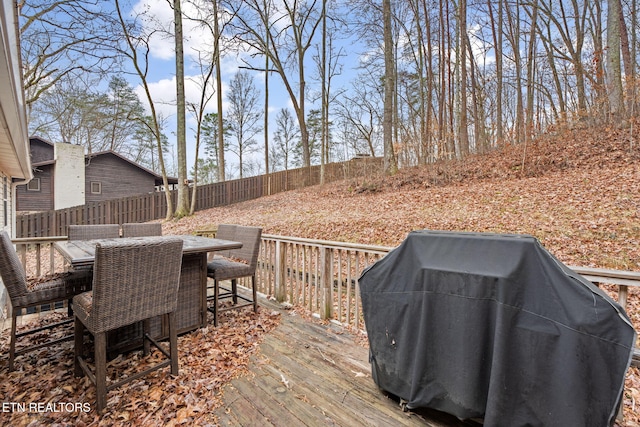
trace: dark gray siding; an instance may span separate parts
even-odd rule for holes
[[[86,160],[85,177],[86,182],[85,189],[85,196],[86,202],[107,200],[136,195],[149,193],[155,191],[155,180],[153,176],[133,165],[115,155],[109,154],[103,154]],[[91,182],[100,182],[102,194],[91,194]]]
[[[31,159],[32,163],[37,163],[54,159],[54,147],[47,143],[43,142],[38,139],[32,138],[30,141],[30,149]]]
[[[37,211],[50,210],[54,208],[53,169],[53,165],[44,165],[38,167],[34,172],[34,179],[40,178],[40,191],[27,191],[27,185],[18,185],[16,188],[16,211]]]

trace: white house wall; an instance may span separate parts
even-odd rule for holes
[[[54,145],[55,170],[54,175],[54,209],[62,209],[85,204],[85,178],[84,147],[68,143],[58,143]]]
[[[0,230],[5,230],[13,237],[14,200],[15,188],[15,182],[26,182],[32,178],[32,174],[29,147],[24,91],[22,79],[18,32],[17,3],[13,0],[0,0],[0,197]],[[0,284],[0,318],[4,315],[3,308],[7,299],[5,287]]]
[[[11,236],[12,236],[14,212],[13,206],[14,194],[13,188],[11,184],[11,178],[1,171],[0,172],[0,230],[5,231]]]
[[[17,28],[17,15],[16,2],[12,0],[0,0],[0,123],[0,171],[10,177],[29,180],[32,176],[30,159],[23,85],[22,80]]]

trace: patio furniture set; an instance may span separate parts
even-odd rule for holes
[[[252,306],[257,311],[255,273],[262,228],[220,224],[216,238],[188,235],[163,237],[160,223],[144,224],[123,224],[121,236],[120,225],[69,225],[68,240],[56,242],[55,246],[65,259],[68,271],[29,289],[26,276],[10,238],[6,232],[0,232],[0,274],[11,301],[12,319],[8,368],[13,371],[16,356],[72,337],[65,337],[16,350],[16,339],[74,320],[74,370],[76,377],[85,373],[96,386],[97,411],[106,408],[107,392],[156,370],[168,366],[173,376],[178,374],[177,335],[207,326],[206,311],[213,312],[214,326],[218,325],[220,299],[231,298],[234,304],[224,309]],[[107,355],[142,348],[144,355],[148,354],[152,343],[167,357],[163,362],[107,386]],[[25,308],[69,300],[69,319],[52,325],[17,333],[17,317]],[[90,368],[84,356],[85,331],[93,336],[94,368]],[[237,278],[251,277],[252,298],[239,294],[237,288]],[[207,278],[213,278],[213,295],[208,295]],[[168,351],[158,342],[166,339],[170,342]],[[220,281],[231,281],[231,288],[222,288]],[[206,301],[214,301],[210,308]]]

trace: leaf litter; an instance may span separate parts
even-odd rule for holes
[[[193,216],[163,223],[163,234],[187,234],[223,223],[262,226],[263,233],[396,247],[412,229],[432,229],[504,233],[521,233],[533,235],[560,260],[568,265],[640,271],[640,152],[638,143],[628,130],[604,127],[596,130],[589,128],[557,129],[527,146],[513,146],[482,156],[471,156],[463,161],[440,162],[427,166],[401,169],[393,178],[376,175],[281,193],[229,206],[199,211]],[[255,353],[263,336],[278,324],[278,313],[261,308],[258,313],[236,311],[217,328],[210,327],[179,337],[180,375],[174,378],[163,371],[109,393],[107,412],[101,417],[94,412],[24,413],[1,414],[9,425],[71,424],[78,425],[144,425],[161,423],[165,425],[216,425],[212,411],[221,404],[220,391],[224,384],[246,371],[249,356]],[[17,360],[18,371],[11,373],[0,367],[0,394],[5,402],[94,402],[95,390],[85,378],[74,378],[72,371],[72,344],[67,342]],[[621,427],[640,427],[640,371],[633,366],[627,373],[623,402],[624,420],[615,424]],[[640,301],[638,289],[631,289],[627,310],[637,331],[640,325]],[[147,364],[132,353],[110,362],[124,372]],[[0,349],[4,354],[8,347],[8,331],[4,331]],[[615,287],[604,287],[613,297],[617,297]]]

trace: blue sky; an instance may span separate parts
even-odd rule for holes
[[[172,132],[175,127],[175,93],[176,89],[174,43],[173,38],[158,35],[153,41],[151,50],[152,62],[149,84],[157,109],[170,121],[166,131],[171,142],[175,139]],[[213,43],[211,36],[207,31],[200,29],[193,21],[183,20],[185,40],[185,86],[187,102],[197,102],[200,97],[200,89],[194,80],[199,79],[199,69],[193,61],[198,50],[204,50]],[[273,122],[278,111],[283,108],[289,108],[293,114],[292,104],[279,76],[273,74],[269,81],[269,114],[270,118],[269,133],[273,134],[276,126]],[[134,5],[134,9],[144,8],[167,28],[172,28],[173,12],[166,0],[141,0]],[[227,83],[243,64],[241,57],[231,54],[224,57],[222,63],[223,97],[224,101],[223,114],[226,107],[226,97]],[[187,155],[188,169],[194,164],[195,149],[194,145],[195,139],[191,131],[196,125],[195,119],[187,114],[187,129],[188,151]],[[353,53],[350,57],[342,58],[345,64],[343,73],[333,87],[347,81],[355,75],[353,69],[357,66],[359,56]],[[255,86],[264,97],[264,73],[252,71]],[[316,73],[314,65],[306,69],[307,87],[313,87]],[[130,81],[141,99],[146,103],[146,96],[138,81],[134,79]],[[207,112],[217,111],[215,99],[211,99],[207,107]],[[238,164],[234,153],[229,153],[226,158],[227,162]],[[258,67],[264,63],[262,56],[252,60]],[[183,2],[183,10],[187,15],[192,5]],[[315,107],[307,97],[307,112]],[[254,153],[256,159],[264,159],[264,152]],[[262,149],[264,134],[256,137]],[[310,62],[315,49],[310,49],[307,55]],[[200,156],[204,155],[201,149]]]

